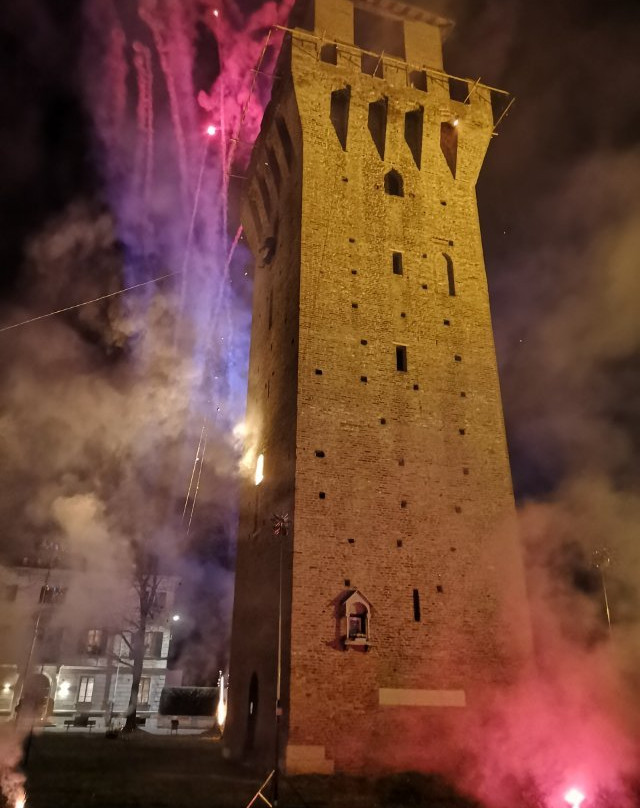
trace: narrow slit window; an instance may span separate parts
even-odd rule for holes
[[[398,371],[403,372],[407,372],[407,347],[403,345],[395,345],[396,355],[396,367]]]
[[[424,111],[422,105],[417,108],[405,113],[405,124],[404,137],[411,153],[415,164],[419,170],[421,167],[422,144],[423,134],[423,119]]]
[[[293,160],[293,144],[286,124],[283,118],[279,117],[276,121],[276,126],[281,140],[286,162],[289,169],[291,169]]]
[[[253,195],[250,194],[248,197],[250,211],[253,222],[254,228],[258,234],[261,232],[261,217]]]
[[[269,190],[266,182],[262,174],[258,179],[258,184],[261,198],[263,205],[267,218],[269,218],[271,214],[271,198]]]
[[[281,181],[282,177],[280,167],[275,153],[272,147],[268,147],[267,152],[268,166],[271,170],[276,188],[279,192],[281,185]]]
[[[447,253],[442,253],[446,263],[446,271],[448,288],[448,292],[449,296],[456,296],[455,279],[453,263],[451,258]]]
[[[414,588],[413,591],[413,613],[415,622],[421,622],[421,616],[420,597],[419,590]]]
[[[369,104],[368,113],[368,128],[379,155],[380,159],[384,160],[387,123],[388,101],[385,97]]]
[[[403,275],[403,256],[401,252],[392,252],[392,264],[393,274],[398,275]]]
[[[268,323],[268,329],[271,330],[273,322],[273,290],[270,290],[269,295]]]
[[[331,92],[330,113],[330,118],[343,151],[346,151],[350,102],[351,90],[350,85],[342,89]]]

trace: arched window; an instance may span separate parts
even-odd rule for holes
[[[384,182],[385,192],[390,195],[401,197],[404,196],[403,180],[401,174],[394,169],[392,169],[384,176]]]
[[[366,648],[370,643],[370,624],[371,606],[367,599],[357,590],[351,590],[342,601],[342,612],[343,628],[341,632],[345,646],[360,646]]]
[[[448,287],[448,293],[451,297],[456,295],[453,262],[451,258],[447,253],[442,253],[446,263],[446,268]]]

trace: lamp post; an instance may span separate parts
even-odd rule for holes
[[[59,550],[59,546],[54,542],[45,541],[42,545],[44,549],[49,551],[49,553],[44,584],[42,588],[29,651],[26,662],[24,667],[21,685],[18,696],[18,705],[23,699],[25,691],[25,686],[29,673],[38,639],[40,626],[44,607],[47,600],[47,595],[51,574],[55,559]],[[24,748],[22,764],[24,769],[28,765],[33,736],[34,718],[33,712],[28,715],[29,725],[29,730]]]
[[[280,750],[280,725],[282,713],[281,696],[282,650],[282,589],[283,555],[284,538],[288,535],[289,521],[288,513],[283,515],[274,515],[272,519],[273,535],[279,538],[278,612],[278,626],[276,672],[275,732],[275,754],[273,776],[273,792],[272,805],[277,807],[279,798]]]
[[[605,576],[605,569],[609,567],[611,562],[610,553],[605,546],[594,551],[593,556],[593,564],[600,572],[603,594],[606,615],[609,633],[611,636],[611,616]]]

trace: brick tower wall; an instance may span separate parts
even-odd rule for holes
[[[316,36],[297,31],[282,59],[290,66],[292,84],[283,85],[268,111],[254,156],[247,214],[252,248],[257,256],[271,225],[256,225],[256,211],[269,206],[278,222],[278,246],[271,265],[256,270],[248,417],[265,447],[264,513],[284,507],[294,518],[284,551],[284,757],[288,771],[356,770],[378,765],[380,753],[400,769],[417,765],[410,748],[400,742],[411,724],[440,729],[476,703],[486,687],[513,680],[531,645],[474,185],[493,129],[490,90],[476,85],[466,103],[451,100],[448,76],[440,73],[439,22],[404,20],[406,61],[381,58],[383,78],[362,73],[346,0],[316,0]],[[251,548],[246,540],[252,491],[245,504],[240,535],[233,636],[231,710],[243,709],[250,666],[274,669],[278,549],[267,527]],[[264,182],[271,182],[268,149],[281,115],[292,137],[295,168],[282,182],[277,208],[265,197]],[[370,605],[366,645],[345,645],[344,600],[357,589]],[[276,331],[283,352],[274,353],[262,324],[271,306],[265,278],[283,278]],[[386,100],[386,123],[370,134],[371,107]],[[393,170],[402,176],[403,196],[385,193],[385,176]],[[427,69],[427,91],[408,86],[410,70]],[[263,387],[273,372],[279,398],[265,401]],[[260,718],[273,738],[273,698]],[[406,370],[398,370],[396,347],[406,348]],[[339,41],[335,55],[321,50],[332,37]],[[246,628],[256,619],[249,653]],[[400,253],[402,270],[394,272],[393,253]],[[421,118],[422,132],[416,138],[415,117]],[[343,107],[331,102],[337,90]]]

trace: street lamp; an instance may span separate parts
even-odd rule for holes
[[[280,740],[280,722],[282,714],[281,695],[282,649],[282,583],[284,538],[288,535],[289,521],[288,513],[283,515],[274,515],[272,519],[273,535],[280,538],[279,547],[278,627],[277,656],[276,696],[275,715],[275,753],[273,787],[273,805],[277,807],[279,798]]]
[[[274,808],[278,805],[279,797],[280,763],[280,723],[282,715],[281,692],[282,657],[282,587],[283,573],[284,539],[288,534],[289,526],[289,517],[287,513],[283,515],[274,515],[271,520],[273,535],[280,538],[279,549],[278,584],[278,624],[276,670],[275,728],[274,745],[275,749],[274,760],[274,767],[246,807],[251,808],[260,799],[270,808]],[[272,801],[266,798],[262,791],[272,782]]]
[[[595,550],[592,557],[594,566],[598,569],[600,573],[602,586],[605,609],[609,632],[611,634],[611,616],[608,596],[605,577],[605,569],[609,567],[611,562],[610,554],[606,546]]]

